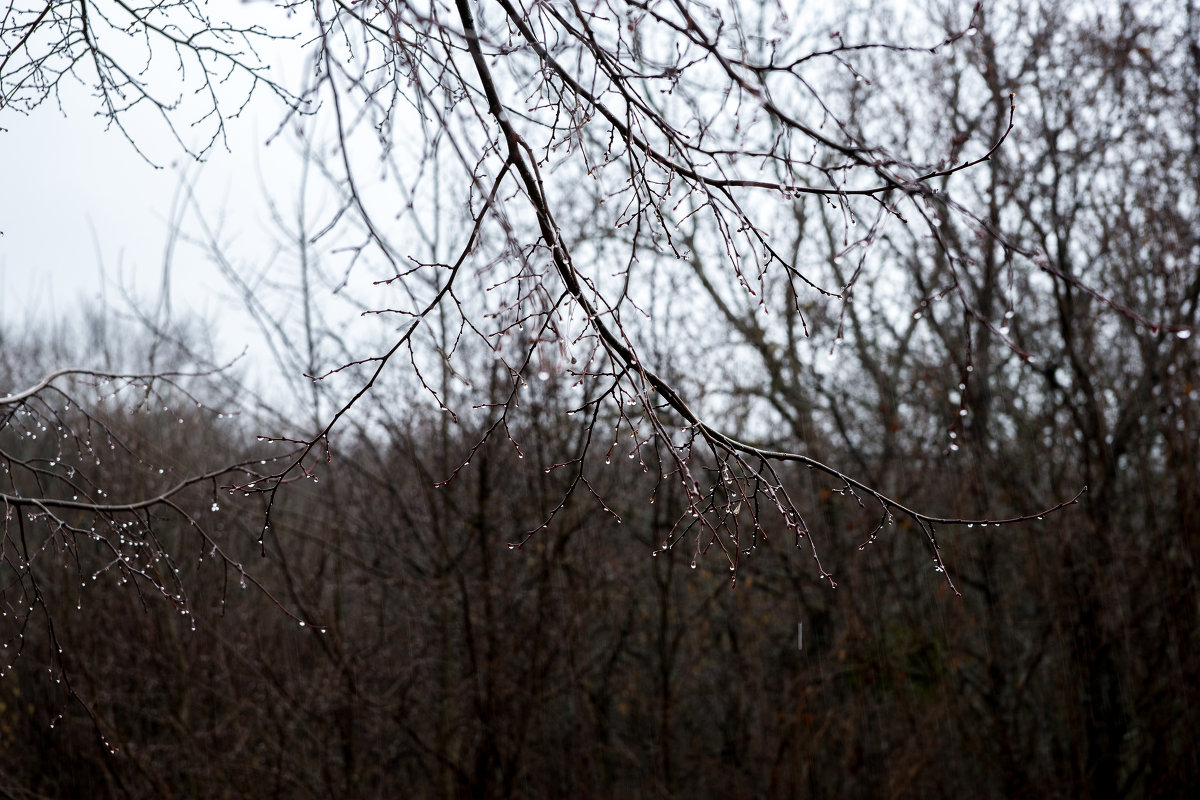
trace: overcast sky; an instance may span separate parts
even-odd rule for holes
[[[266,172],[286,196],[288,165],[296,160],[287,141],[263,147],[284,113],[282,105],[267,92],[258,92],[244,116],[227,120],[228,147],[217,144],[201,163],[188,156],[161,126],[130,126],[134,138],[160,163],[157,168],[140,155],[121,132],[96,114],[100,104],[80,82],[67,79],[61,83],[61,107],[52,98],[25,116],[9,108],[0,109],[0,322],[15,329],[70,317],[83,305],[122,309],[131,293],[147,303],[157,299],[163,279],[169,236],[185,179],[193,185],[200,205],[210,220],[224,219],[224,230],[246,260],[269,258],[275,242],[261,232],[267,213],[260,176]],[[231,292],[199,250],[180,243],[170,259],[172,309],[208,319],[229,314]],[[273,63],[276,76],[298,75],[303,63],[298,45],[290,41],[263,55]],[[278,11],[262,5],[233,9],[239,14],[268,14],[278,30]],[[183,120],[180,135],[202,137]],[[163,58],[150,69],[172,69]]]
[[[160,128],[130,126],[138,143],[163,165],[160,169],[149,164],[114,126],[96,114],[100,104],[83,85],[67,79],[62,86],[61,109],[52,99],[27,116],[0,109],[0,258],[0,323],[15,327],[72,316],[82,303],[120,310],[131,293],[147,304],[155,300],[162,284],[169,236],[184,179],[193,185],[204,214],[211,222],[223,217],[223,234],[243,264],[268,264],[278,242],[269,226],[264,184],[286,213],[295,194],[297,163],[291,143],[285,137],[266,147],[283,114],[283,106],[263,90],[243,116],[227,120],[228,149],[218,143],[198,165]],[[172,251],[169,266],[173,312],[225,320],[239,305],[209,260],[197,248],[181,245]],[[301,39],[261,51],[285,86],[307,69]],[[230,4],[221,13],[257,14],[274,34],[282,21],[278,10],[265,5]],[[223,356],[239,353],[247,337],[238,333],[228,338]],[[152,63],[152,69],[174,69],[169,59]],[[366,303],[380,296],[367,284]],[[196,232],[194,220],[184,220],[185,231]],[[181,133],[188,136],[187,119],[182,119]]]
[[[64,113],[46,104],[27,117],[5,111],[0,120],[0,172],[4,177],[0,205],[0,313],[7,324],[70,314],[81,303],[98,303],[104,293],[110,305],[119,303],[122,288],[150,297],[158,292],[174,201],[185,174],[198,183],[205,204],[232,203],[254,215],[258,185],[255,175],[254,118],[233,121],[233,133],[243,147],[216,151],[201,165],[183,155],[164,168],[155,169],[142,158],[117,130],[105,130],[103,120],[93,116],[94,102],[84,96]],[[175,290],[203,314],[219,299],[208,269],[191,253],[187,263],[175,263]]]

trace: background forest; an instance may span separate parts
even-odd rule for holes
[[[763,450],[798,452],[839,472],[784,458],[768,468],[717,443],[707,461],[661,432],[655,410],[618,369],[589,371],[581,320],[548,307],[510,316],[562,272],[471,273],[454,290],[417,270],[454,259],[441,231],[485,226],[452,204],[415,239],[409,290],[417,306],[455,295],[424,317],[425,348],[403,347],[388,372],[320,304],[340,284],[346,240],[319,242],[309,216],[280,209],[270,282],[211,233],[193,233],[208,261],[259,324],[272,357],[225,368],[201,321],[134,308],[121,319],[83,314],[49,334],[0,320],[0,426],[0,643],[0,797],[111,797],[1179,797],[1200,784],[1200,655],[1200,353],[1195,332],[1200,298],[1200,16],[1189,0],[1160,3],[929,4],[914,34],[852,7],[812,35],[837,52],[818,75],[830,129],[933,167],[901,225],[883,201],[785,191],[762,203],[775,248],[817,285],[841,287],[831,302],[785,271],[755,273],[740,260],[720,261],[719,225],[666,202],[624,218],[568,169],[543,176],[578,263],[629,260],[617,277],[598,267],[594,285],[639,307],[619,324],[639,357],[723,432]],[[311,149],[304,168],[339,194],[331,216],[360,219],[354,260],[388,252],[366,188],[355,187]],[[494,262],[535,260],[516,213],[468,250]],[[663,264],[637,248],[655,212],[676,253]],[[437,190],[482,205],[491,183],[443,178]],[[944,525],[878,501],[842,473],[914,509],[963,522]],[[775,517],[758,507],[764,485],[787,487]],[[910,40],[948,43],[932,52],[897,49]],[[479,319],[495,319],[499,335],[471,335]],[[685,463],[711,480],[673,478]],[[850,169],[814,159],[817,174]],[[501,177],[520,161],[496,157]]]

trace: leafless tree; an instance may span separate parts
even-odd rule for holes
[[[795,347],[837,349],[868,247],[893,226],[921,227],[955,275],[970,268],[937,233],[944,217],[976,218],[945,191],[946,178],[984,163],[1000,149],[1011,128],[1014,105],[1004,96],[997,111],[1009,120],[984,147],[962,159],[948,141],[916,156],[850,122],[849,108],[836,89],[870,81],[854,65],[862,54],[935,61],[974,29],[970,18],[953,34],[918,45],[848,41],[840,31],[801,35],[782,8],[672,3],[484,5],[373,3],[315,5],[314,81],[299,94],[329,117],[343,198],[320,235],[348,250],[345,279],[356,269],[378,269],[388,299],[371,312],[400,320],[400,334],[385,352],[333,368],[320,378],[350,368],[363,375],[359,390],[301,448],[293,465],[252,488],[267,495],[268,523],[278,485],[303,472],[303,459],[327,446],[328,435],[397,356],[408,361],[437,404],[449,403],[426,373],[432,357],[468,385],[472,374],[454,361],[472,338],[503,361],[512,390],[493,410],[483,438],[510,434],[509,415],[533,375],[562,374],[576,385],[580,403],[572,412],[592,431],[572,460],[547,467],[572,474],[567,493],[590,490],[589,465],[599,453],[628,455],[641,470],[656,462],[663,481],[680,481],[686,498],[677,526],[660,547],[721,552],[734,572],[764,537],[782,531],[818,557],[802,507],[778,470],[782,463],[798,464],[828,476],[834,489],[879,512],[869,539],[904,515],[927,540],[938,569],[942,568],[934,527],[969,521],[916,511],[878,487],[797,449],[762,446],[736,438],[717,424],[722,408],[702,406],[695,391],[711,368],[704,354],[668,346],[659,333],[663,317],[687,312],[691,262],[757,305],[763,316],[783,314],[820,342],[792,341]],[[815,198],[845,251],[862,252],[858,268],[832,277],[778,249],[803,198]],[[945,291],[970,320],[983,316],[965,293]],[[1078,490],[1056,504],[996,523],[1032,518],[1076,501]],[[830,330],[808,330],[817,313],[836,322]],[[389,180],[373,183],[363,173],[381,168]],[[426,324],[436,316],[446,339]],[[599,507],[618,515],[594,490]]]
[[[190,387],[212,364],[150,371],[11,369],[15,388],[0,399],[3,468],[5,611],[17,620],[10,646],[37,612],[51,624],[56,610],[41,606],[50,566],[74,563],[79,582],[110,573],[188,610],[187,593],[175,573],[177,547],[157,535],[164,516],[183,522],[197,546],[241,581],[248,570],[211,529],[208,515],[231,495],[260,499],[259,552],[271,547],[285,487],[310,480],[339,453],[335,436],[377,399],[391,371],[406,373],[448,420],[464,419],[477,434],[433,482],[459,482],[494,439],[520,454],[555,453],[541,468],[560,481],[557,497],[512,535],[516,547],[563,520],[580,496],[616,520],[626,513],[596,478],[602,462],[617,461],[651,477],[648,500],[671,503],[671,525],[654,527],[656,553],[719,554],[736,582],[744,560],[767,538],[792,541],[817,559],[825,502],[840,494],[871,517],[855,538],[868,542],[893,529],[921,537],[937,570],[945,570],[937,533],[948,526],[1027,521],[1077,502],[1084,482],[1052,485],[992,518],[917,506],[903,495],[902,469],[874,472],[870,435],[855,434],[854,396],[843,390],[807,392],[803,382],[839,369],[839,353],[852,346],[875,399],[894,405],[881,443],[901,416],[923,422],[915,442],[938,454],[972,436],[992,436],[977,375],[994,357],[1028,370],[1037,344],[1010,330],[1002,282],[1028,274],[1027,290],[1063,304],[1072,295],[1103,301],[1125,325],[1187,335],[1192,318],[1157,320],[1102,291],[1108,276],[1078,274],[1010,231],[995,199],[969,182],[1005,159],[1018,114],[1013,90],[993,78],[968,116],[915,117],[904,70],[945,70],[985,25],[980,8],[912,41],[817,19],[794,19],[782,5],[674,0],[607,2],[323,2],[286,4],[280,13],[306,16],[308,28],[294,43],[274,37],[271,26],[213,22],[198,3],[53,2],[11,3],[0,21],[0,104],[12,115],[59,97],[65,79],[80,79],[98,98],[101,112],[140,148],[143,110],[175,132],[197,121],[205,132],[195,154],[208,152],[257,89],[284,100],[282,128],[296,131],[337,194],[320,220],[303,222],[302,248],[320,248],[337,287],[366,274],[378,293],[366,306],[391,339],[378,354],[335,350],[318,358],[311,319],[288,360],[345,395],[330,407],[313,396],[303,430],[272,430],[275,450],[169,475],[127,420],[149,406],[212,416],[223,407]],[[902,352],[912,343],[932,342],[951,351],[957,400],[951,412],[927,399],[947,378],[890,371],[865,336],[878,330]],[[517,409],[537,403],[541,384],[553,384],[579,431],[567,456],[530,444]],[[259,48],[294,46],[309,63],[308,83],[292,89],[271,78]],[[749,353],[774,384],[750,402],[739,369]],[[114,498],[108,457],[149,474]],[[670,706],[671,640],[665,627],[659,645],[664,710]],[[770,431],[754,419],[759,400],[787,423]],[[1031,199],[1018,208],[1036,225],[1045,209]],[[113,412],[92,397],[118,390]],[[659,588],[664,604],[673,596],[668,573]]]

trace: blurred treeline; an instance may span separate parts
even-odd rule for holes
[[[482,432],[419,408],[396,415],[393,426],[339,452],[319,483],[288,491],[275,512],[265,560],[257,556],[261,503],[203,489],[190,498],[200,519],[304,627],[217,558],[182,522],[158,520],[158,537],[180,566],[192,609],[186,617],[160,596],[90,574],[105,565],[102,552],[44,553],[67,579],[41,584],[68,675],[95,719],[68,698],[57,669],[46,671],[47,632],[39,613],[23,632],[23,651],[0,684],[0,788],[10,797],[775,796],[1173,796],[1197,782],[1196,545],[1196,462],[1169,456],[1172,448],[1196,448],[1197,427],[1176,430],[1171,405],[1143,404],[1125,449],[1136,464],[1091,489],[1080,506],[1040,522],[943,533],[944,556],[964,596],[953,597],[918,533],[901,523],[860,553],[857,548],[874,519],[805,474],[788,478],[808,492],[812,526],[839,587],[819,582],[811,558],[780,534],[743,565],[736,589],[721,556],[693,559],[687,546],[650,556],[677,518],[682,498],[637,479],[625,460],[593,470],[594,486],[624,519],[619,525],[582,492],[519,552],[505,547],[557,505],[566,481],[540,466],[569,459],[583,432],[564,412],[551,380],[516,431],[524,459],[503,439],[482,448],[447,487],[433,486],[456,468]],[[967,446],[948,464],[918,441],[905,444],[906,498],[916,505],[979,504],[1000,515],[1066,492],[1104,464],[1105,451],[1079,436],[1075,416],[1052,408],[1028,424],[1052,427],[1061,449],[1022,435]],[[238,460],[251,432],[198,415],[181,426],[172,414],[139,414],[110,421],[177,469]],[[123,486],[119,472],[106,478],[111,495],[144,495],[143,485]]]
[[[955,190],[982,215],[976,228],[947,211],[941,231],[964,260],[951,264],[929,243],[883,239],[880,258],[907,261],[905,284],[865,271],[851,305],[811,324],[844,325],[846,340],[833,367],[820,370],[753,324],[753,310],[721,302],[731,340],[764,378],[738,385],[747,406],[769,416],[744,421],[752,435],[798,446],[927,512],[999,519],[1053,505],[1088,487],[1079,505],[1022,525],[940,529],[942,552],[961,598],[934,569],[926,540],[901,519],[860,551],[877,515],[806,470],[788,475],[838,588],[818,580],[812,558],[779,531],[742,566],[734,589],[726,561],[681,547],[651,557],[684,508],[668,481],[660,489],[617,450],[611,466],[595,451],[588,474],[621,523],[582,490],[519,551],[506,546],[543,521],[562,499],[571,471],[544,469],[575,457],[588,430],[566,412],[579,404],[562,376],[531,383],[511,424],[525,456],[495,436],[454,473],[483,434],[482,424],[382,394],[371,422],[337,440],[332,464],[282,493],[260,558],[261,501],[200,487],[190,501],[224,549],[267,590],[251,587],[182,522],[155,521],[189,591],[189,615],[134,585],[41,580],[41,594],[79,704],[59,681],[43,615],[33,615],[0,688],[0,794],[9,797],[768,797],[773,796],[1176,797],[1200,785],[1200,657],[1194,643],[1200,628],[1200,357],[1194,336],[1200,300],[1200,34],[1190,2],[1166,12],[1039,6],[982,23],[947,66],[925,77],[939,117],[904,122],[916,109],[899,102],[886,121],[978,153],[1004,131],[1010,91],[1024,109],[1015,139]],[[218,419],[198,409],[180,424],[175,414],[114,414],[107,422],[182,473],[243,459],[265,423]],[[6,385],[54,363],[52,347],[8,335],[0,362]],[[471,380],[479,401],[504,401],[508,374],[490,361]],[[44,560],[87,576],[104,565],[99,552],[68,557],[49,548]],[[145,493],[140,471],[105,474],[112,495]],[[1037,256],[1024,260],[988,234],[995,229]],[[876,125],[883,114],[865,102],[849,111]],[[6,453],[37,446],[4,438]],[[950,300],[924,303],[951,284]]]

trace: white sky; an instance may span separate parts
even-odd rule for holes
[[[243,118],[228,119],[229,152],[218,143],[199,166],[157,125],[131,128],[140,145],[167,166],[156,170],[139,155],[121,133],[96,115],[100,103],[79,82],[68,79],[62,85],[62,109],[51,99],[26,117],[4,108],[0,114],[0,156],[0,324],[19,325],[72,314],[78,303],[121,305],[122,288],[152,300],[160,288],[173,204],[185,174],[193,181],[207,216],[225,216],[225,232],[236,239],[239,258],[266,260],[272,251],[259,175],[268,173],[286,214],[289,165],[296,162],[286,139],[266,149],[262,146],[279,122],[283,107],[262,89]],[[186,306],[203,317],[231,307],[223,282],[193,248],[175,251],[171,271],[173,306],[180,312]],[[286,85],[304,69],[302,38],[260,50]],[[290,21],[267,3],[239,3],[220,10],[245,22],[255,21],[277,34]],[[174,68],[168,54],[150,65],[166,71],[158,84],[171,84]],[[188,114],[182,110],[177,117],[182,134],[187,135]]]
[[[136,295],[144,304],[156,301],[162,284],[172,218],[185,178],[193,184],[201,207],[210,221],[224,220],[222,231],[237,243],[239,259],[266,261],[274,249],[275,241],[264,234],[267,211],[259,175],[269,173],[287,196],[288,165],[296,160],[287,141],[263,148],[284,113],[283,104],[261,89],[241,118],[226,119],[228,148],[217,143],[201,164],[186,154],[161,125],[142,125],[132,114],[125,117],[139,145],[164,165],[156,169],[141,156],[118,129],[96,114],[100,104],[79,81],[68,79],[61,84],[61,106],[52,98],[27,115],[0,108],[0,307],[0,325],[18,329],[73,317],[81,304],[119,310],[126,307],[125,293]],[[211,319],[226,317],[233,304],[229,288],[199,250],[180,244],[169,261],[173,312]],[[273,75],[295,75],[300,72],[301,47],[295,42],[283,42],[263,56],[277,64]],[[268,23],[277,32],[282,21],[277,9],[232,3],[231,14]],[[245,328],[223,342],[230,358],[243,349]],[[181,135],[202,140],[202,132],[190,130],[186,110],[176,118]],[[152,63],[152,68],[165,69],[167,84],[173,67],[168,57]]]
[[[181,154],[173,166],[157,169],[148,164],[117,130],[105,130],[103,120],[92,115],[96,102],[81,93],[65,116],[56,107],[42,106],[29,116],[0,112],[0,172],[3,177],[0,208],[0,318],[9,324],[70,314],[78,303],[95,303],[105,292],[110,303],[119,303],[121,286],[147,297],[155,295],[160,284],[173,204],[185,171],[199,182],[202,203],[242,205],[253,215],[258,195],[253,118],[230,122],[237,146],[231,153],[216,149],[203,165]],[[184,257],[189,263],[174,263],[174,295],[190,297],[197,311],[205,314],[217,300],[209,268],[194,257]]]

